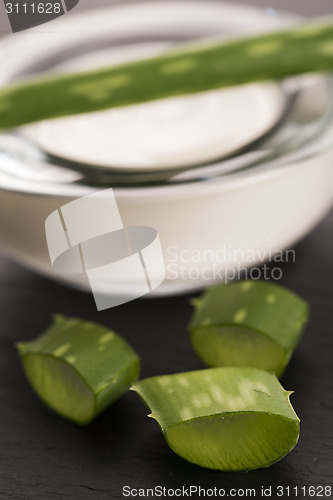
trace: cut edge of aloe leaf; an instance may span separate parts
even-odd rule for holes
[[[57,358],[53,356],[34,354],[23,354],[22,362],[25,374],[31,386],[39,398],[50,408],[63,417],[73,421],[79,425],[86,425],[93,420],[95,411],[95,397],[93,393],[82,376],[76,372],[75,368],[66,361]],[[49,387],[53,387],[53,390],[45,392],[44,388],[41,382],[35,380],[36,370],[36,362],[39,363],[40,370],[40,374],[44,381]],[[71,378],[71,392],[68,392],[68,386],[65,378]],[[78,399],[73,393],[73,389],[77,391]],[[57,384],[59,383],[61,387],[60,392]],[[66,388],[65,392],[63,389],[64,385]],[[60,376],[55,375],[58,372]],[[61,391],[61,396],[58,395]]]
[[[288,363],[290,356],[286,349],[281,346],[273,339],[268,336],[265,332],[259,331],[245,325],[241,328],[231,324],[221,324],[216,326],[201,328],[194,328],[190,332],[191,345],[198,356],[208,367],[229,366],[238,366],[251,367],[260,369],[275,373],[277,377],[281,377]]]
[[[205,468],[227,472],[246,471],[269,467],[283,459],[298,444],[300,422],[269,413],[259,412],[255,414],[251,412],[229,412],[231,413],[211,416],[204,418],[194,419],[172,427],[163,433],[168,444],[174,452],[189,462]],[[274,456],[267,456],[274,451]],[[246,455],[244,449],[250,450]],[[255,452],[251,451],[251,443]],[[282,435],[286,438],[281,442]],[[204,450],[209,449],[209,454]],[[244,435],[240,438],[242,431]],[[212,437],[212,428],[214,433]]]
[[[191,463],[211,469],[226,471],[244,471],[267,467],[279,461],[295,447],[299,439],[300,421],[290,402],[291,391],[285,391],[274,375],[255,368],[223,367],[149,378],[135,383],[131,389],[137,392],[140,398],[150,410],[149,417],[155,419],[163,433],[167,443],[174,452]]]
[[[188,328],[193,349],[204,363],[211,367],[222,366],[249,366],[273,372],[280,377],[283,373],[300,339],[309,316],[309,304],[295,293],[278,284],[267,281],[240,280],[227,284],[217,285],[207,289],[202,295],[193,302],[194,312]]]
[[[58,414],[80,425],[86,425],[128,390],[133,382],[138,379],[140,368],[140,359],[128,343],[117,334],[109,329],[100,325],[75,318],[67,318],[61,315],[55,315],[53,324],[43,333],[32,341],[16,343],[24,371],[31,386],[35,392],[45,404]],[[99,363],[98,368],[92,368],[93,363]],[[113,349],[116,349],[117,361],[114,357]],[[94,349],[97,343],[98,349],[94,355]],[[118,359],[123,355],[123,361]],[[116,369],[111,368],[116,363]],[[82,343],[80,335],[82,329]],[[95,371],[95,376],[90,375]],[[99,340],[103,341],[98,345]]]

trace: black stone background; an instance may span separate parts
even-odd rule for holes
[[[333,485],[333,365],[332,361],[333,341],[333,214],[330,214],[296,249],[296,262],[284,264],[282,283],[308,300],[311,305],[311,318],[297,350],[281,380],[286,389],[295,391],[292,402],[302,421],[300,441],[294,451],[279,463],[267,469],[246,473],[223,473],[206,470],[190,464],[178,457],[168,448],[155,421],[147,418],[147,411],[135,393],[128,393],[86,428],[80,428],[58,417],[44,407],[31,390],[23,374],[13,343],[32,339],[49,324],[53,313],[58,312],[100,322],[114,329],[125,337],[138,352],[142,360],[142,377],[203,368],[191,349],[186,329],[191,313],[188,296],[158,299],[142,299],[98,314],[91,295],[68,289],[37,276],[13,263],[3,256],[0,260],[0,498],[25,500],[66,499],[122,499],[122,489],[126,484],[134,488],[153,487],[157,485],[173,488],[185,485],[198,485],[209,488],[256,488],[258,499],[262,487],[283,487]],[[299,492],[298,498],[314,498],[309,495],[304,496]],[[274,493],[270,498],[279,498]]]

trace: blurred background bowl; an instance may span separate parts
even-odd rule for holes
[[[69,201],[105,188],[113,188],[125,226],[151,226],[158,231],[165,260],[166,280],[152,295],[175,294],[201,288],[214,281],[237,276],[242,269],[260,264],[271,256],[291,247],[311,230],[329,210],[333,201],[333,92],[330,77],[325,75],[312,75],[278,82],[284,101],[280,117],[269,130],[223,157],[183,168],[124,171],[111,165],[107,168],[73,159],[44,149],[23,131],[14,131],[0,135],[0,243],[6,253],[29,268],[51,278],[77,288],[90,289],[86,275],[60,274],[52,270],[45,237],[45,220],[54,211]],[[279,29],[299,21],[295,15],[241,5],[201,1],[180,1],[166,2],[139,2],[81,13],[73,13],[52,23],[52,32],[43,35],[43,44],[38,36],[19,34],[2,41],[1,85],[43,72],[48,72],[88,54],[97,60],[102,52],[137,44],[150,44],[163,50],[170,45],[201,38],[230,37]],[[117,294],[117,285],[111,282],[108,293]]]

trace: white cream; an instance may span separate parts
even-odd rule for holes
[[[70,159],[105,167],[115,166],[125,169],[153,169],[186,166],[213,161],[234,152],[260,137],[276,123],[283,111],[285,100],[280,86],[275,83],[263,83],[207,92],[195,95],[173,98],[127,107],[47,121],[25,127],[23,133],[48,152]],[[152,56],[166,49],[166,44],[144,44],[118,48],[79,58],[60,67],[61,71],[84,69],[116,64],[122,61]]]

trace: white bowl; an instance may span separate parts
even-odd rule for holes
[[[82,274],[60,274],[52,269],[45,237],[45,221],[51,213],[70,201],[105,188],[113,187],[118,206],[125,226],[151,226],[157,230],[163,250],[166,273],[164,283],[151,294],[158,295],[176,294],[200,288],[212,282],[234,278],[247,268],[257,266],[275,255],[280,255],[307,234],[328,212],[333,203],[333,129],[332,90],[328,76],[312,76],[283,83],[288,102],[287,108],[277,127],[266,136],[228,159],[169,175],[168,181],[146,179],[141,183],[139,177],[130,178],[127,185],[122,177],[109,176],[99,179],[100,185],[89,184],[90,174],[95,171],[91,165],[76,165],[48,155],[14,133],[0,135],[0,239],[2,248],[13,258],[39,273],[73,287],[89,289],[88,279]],[[243,6],[210,2],[176,2],[139,3],[71,16],[55,22],[56,35],[51,33],[44,45],[37,38],[18,35],[3,42],[2,85],[28,74],[33,59],[37,70],[48,53],[58,63],[57,55],[69,44],[80,45],[83,39],[96,38],[96,31],[84,31],[84,26],[98,26],[100,44],[111,33],[119,41],[130,32],[133,38],[154,40],[158,37],[176,39],[179,34],[188,37],[214,36],[227,26],[231,28],[229,35],[275,29],[295,21],[295,17]],[[117,294],[117,283],[109,283],[108,293]],[[279,279],[278,274],[270,278]]]

